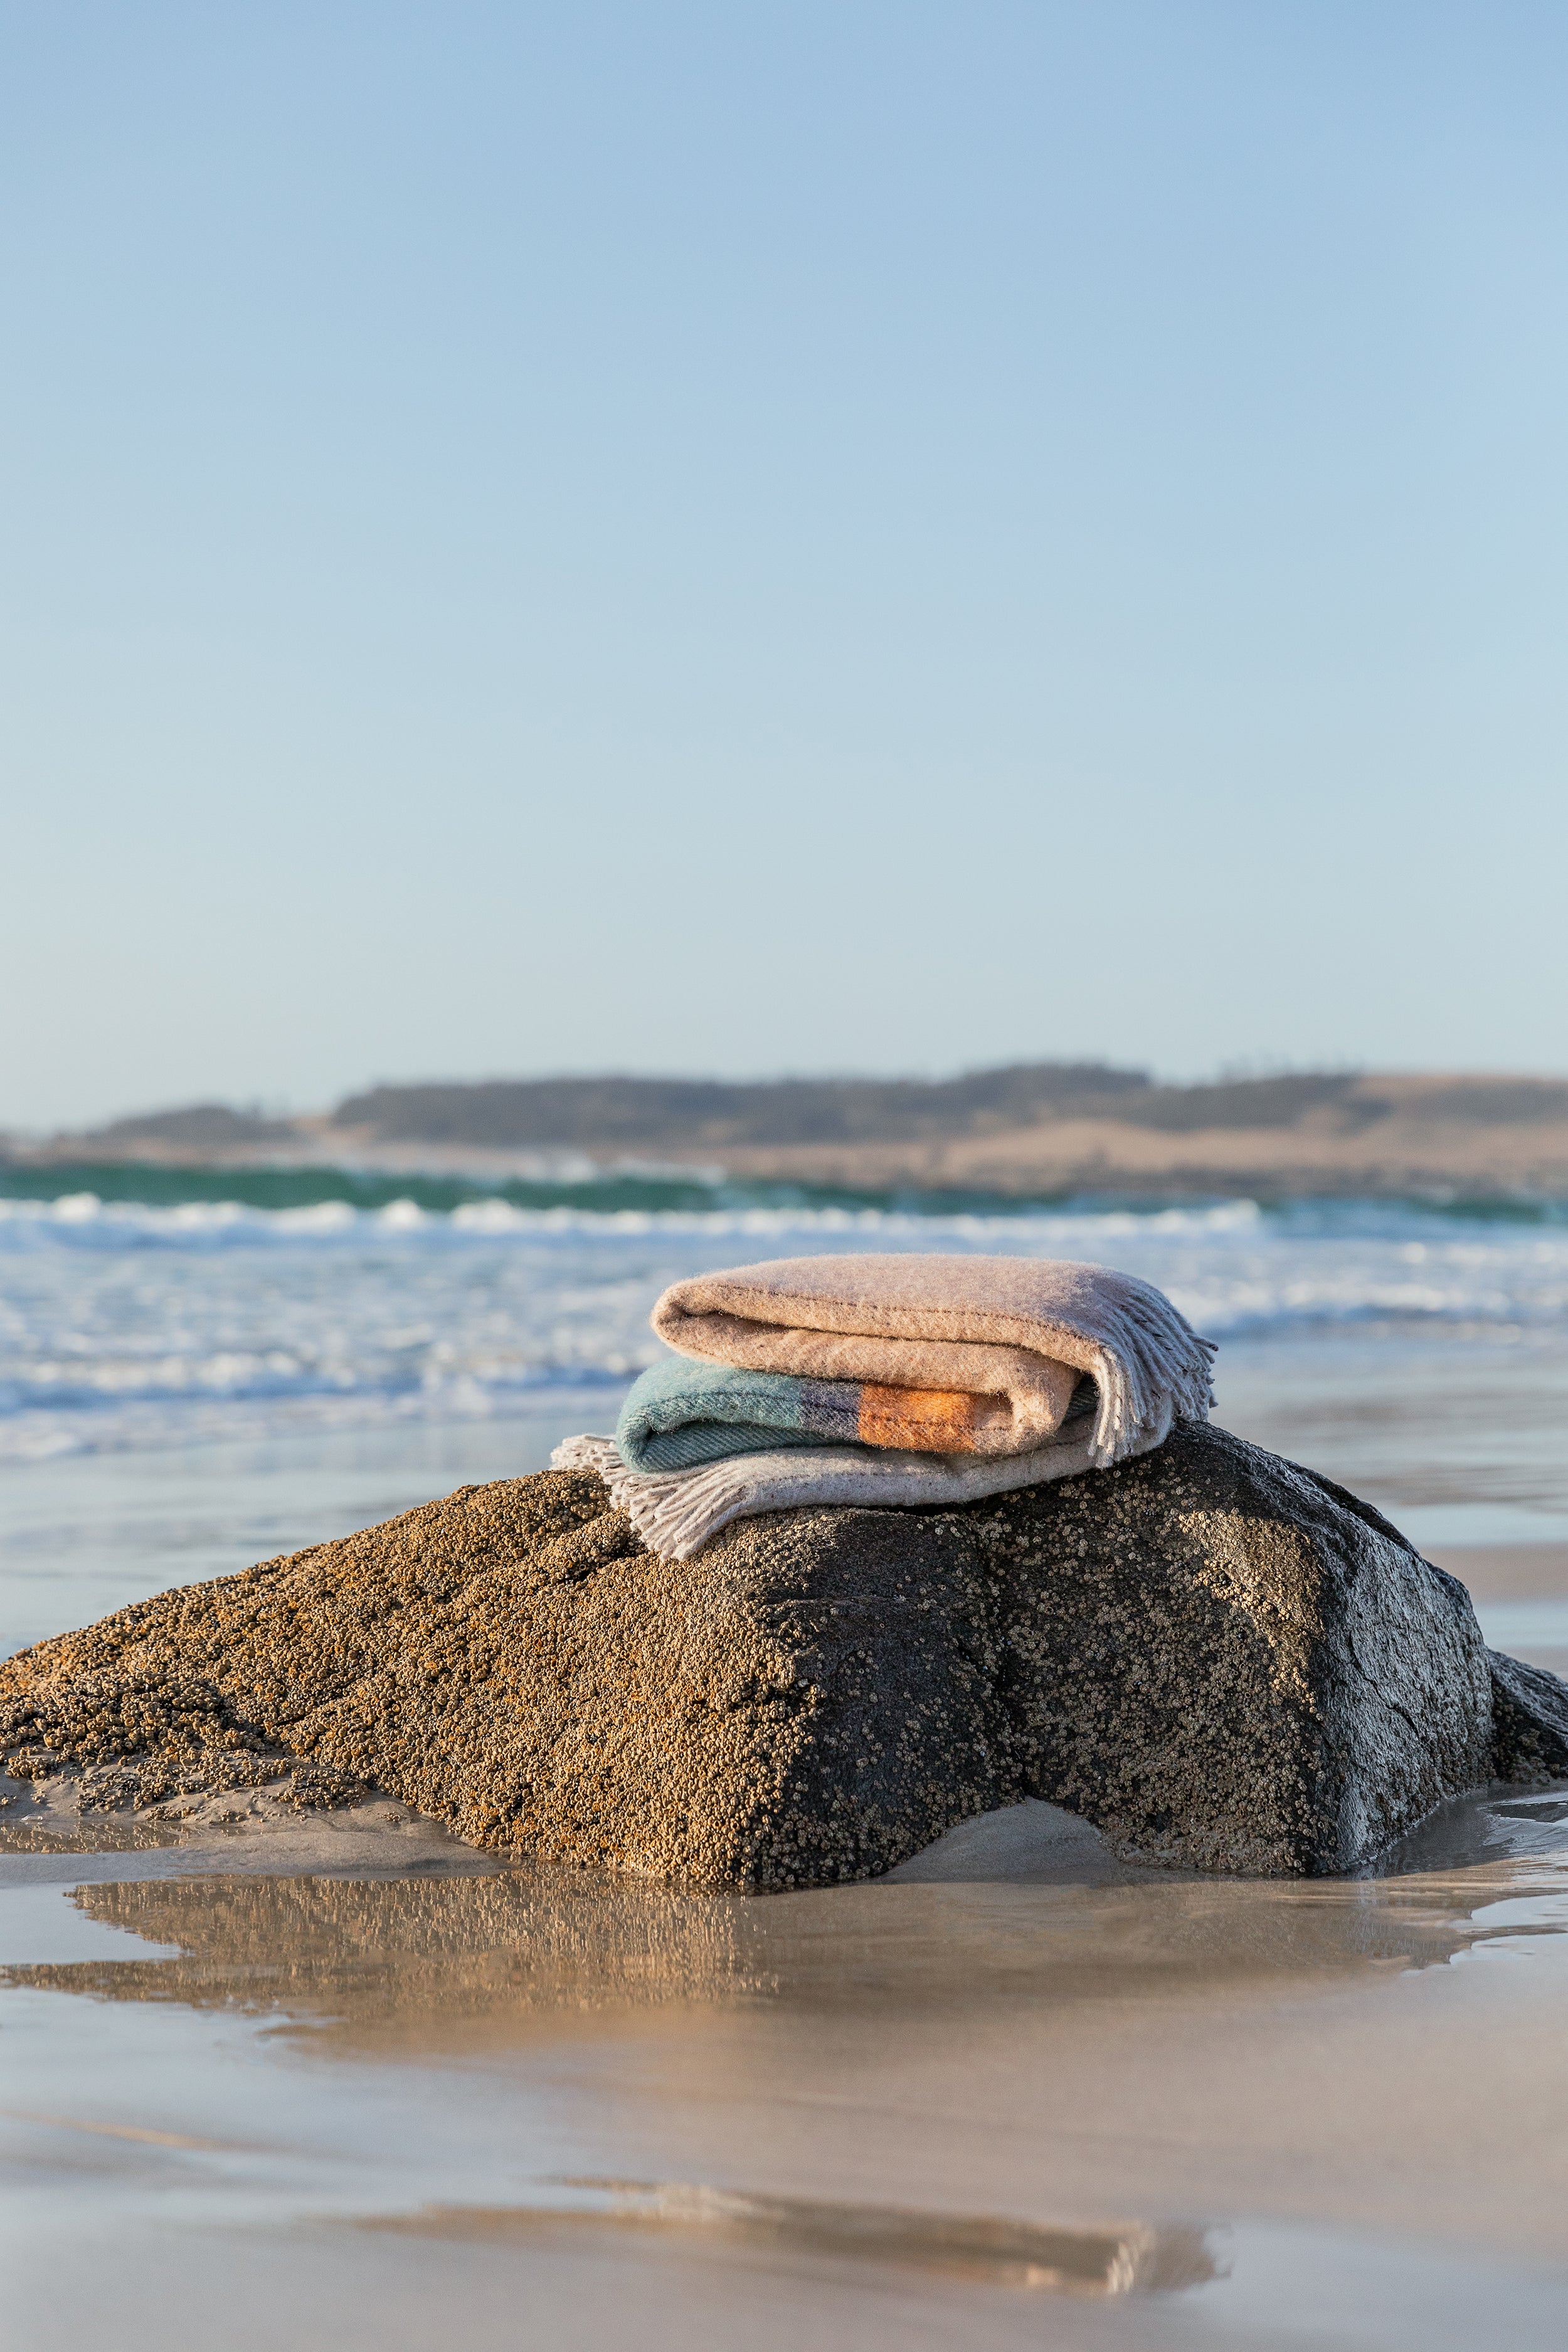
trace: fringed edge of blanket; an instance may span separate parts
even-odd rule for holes
[[[1108,1467],[1149,1449],[1148,1432],[1164,1419],[1164,1437],[1172,1417],[1204,1422],[1214,1403],[1212,1369],[1217,1344],[1199,1336],[1164,1294],[1134,1277],[1124,1277],[1126,1294],[1118,1299],[1105,1295],[1100,1303],[1109,1328],[1096,1349],[1092,1374],[1100,1391],[1100,1407],[1090,1451],[1095,1467]]]
[[[873,1469],[863,1454],[825,1448],[807,1456],[795,1453],[731,1457],[689,1471],[646,1474],[627,1468],[612,1437],[586,1433],[565,1440],[551,1454],[552,1467],[590,1469],[601,1477],[616,1507],[626,1509],[637,1536],[660,1557],[684,1562],[733,1519],[779,1509],[832,1507],[886,1508],[950,1507],[1111,1465],[1095,1458],[1094,1439],[1041,1448],[1029,1454],[985,1459],[904,1456]],[[1129,1433],[1116,1460],[1154,1450],[1169,1435],[1174,1418],[1169,1398],[1158,1402],[1153,1417]]]

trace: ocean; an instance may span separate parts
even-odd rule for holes
[[[879,1883],[748,1899],[479,1853],[389,1801],[270,1822],[243,1807],[184,1823],[0,1809],[0,2017],[5,2057],[0,2255],[16,2341],[50,2352],[110,2336],[136,2352],[268,2352],[280,2339],[377,2352],[551,2344],[1080,2352],[1468,2352],[1479,2343],[1556,2352],[1567,2307],[1561,2120],[1568,2096],[1568,1795],[1510,1786],[1456,1800],[1366,1873],[1343,1880],[1223,1880],[1120,1864],[1084,1822],[1033,1802],[979,1817]],[[1470,1582],[1489,1639],[1563,1670],[1568,1645],[1568,1216],[1500,1204],[853,1201],[642,1176],[498,1190],[310,1172],[79,1170],[9,1176],[0,1202],[0,1650],[91,1620],[116,1605],[362,1526],[460,1484],[539,1468],[562,1434],[611,1425],[628,1381],[658,1354],[647,1309],[678,1275],[763,1256],[853,1248],[1005,1251],[1110,1261],[1153,1280],[1216,1341],[1220,1418],[1366,1495]]]
[[[386,1179],[335,1171],[114,1169],[8,1170],[0,1201],[0,1642],[5,1650],[156,1590],[337,1534],[462,1483],[535,1470],[563,1434],[612,1425],[627,1382],[662,1352],[647,1321],[660,1289],[692,1271],[773,1256],[853,1249],[1001,1252],[1110,1262],[1153,1281],[1218,1345],[1218,1418],[1358,1490],[1426,1547],[1531,1545],[1568,1539],[1568,1209],[1550,1204],[1226,1201],[1154,1208],[1088,1199],[1011,1206],[984,1200],[858,1200],[649,1174],[488,1190],[451,1179]]]

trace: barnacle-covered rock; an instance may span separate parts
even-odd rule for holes
[[[949,1511],[808,1509],[735,1521],[686,1564],[648,1554],[591,1473],[554,1472],[470,1488],[342,1540],[152,1599],[0,1664],[0,1759],[16,1777],[72,1776],[83,1808],[175,1807],[182,1798],[264,1787],[294,1805],[340,1806],[375,1789],[446,1822],[472,1843],[548,1860],[756,1891],[871,1877],[972,1814],[1036,1795],[1094,1822],[1124,1857],[1219,1872],[1299,1874],[1353,1869],[1449,1797],[1496,1778],[1568,1778],[1568,1691],[1552,1677],[1489,1656],[1463,1587],[1426,1562],[1374,1511],[1329,1483],[1213,1427],[1182,1425],[1160,1451],[1122,1466]]]

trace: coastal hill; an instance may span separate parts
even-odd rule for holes
[[[1173,1193],[1470,1192],[1568,1192],[1568,1080],[1506,1076],[1317,1072],[1173,1086],[1101,1064],[1038,1063],[977,1071],[942,1080],[840,1077],[746,1082],[615,1076],[382,1086],[345,1099],[329,1115],[277,1119],[211,1103],[121,1119],[101,1129],[7,1147],[12,1160],[229,1165],[322,1164],[524,1176],[569,1161],[584,1174],[632,1162],[721,1171],[733,1177],[876,1191],[907,1188],[1037,1193],[1083,1186]]]

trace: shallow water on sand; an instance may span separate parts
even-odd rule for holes
[[[499,1869],[454,1849],[413,1875],[384,1860],[347,1877],[246,1870],[247,1843],[109,1855],[52,1852],[49,1833],[12,1831],[0,1869],[6,2269],[16,2343],[54,2352],[98,2332],[133,2347],[500,2345],[916,2345],[1557,2347],[1568,2298],[1562,2118],[1568,2097],[1568,1803],[1522,1797],[1455,1806],[1373,1878],[1325,1884],[1216,1883],[1120,1869],[1082,1825],[1035,1804],[973,1824],[880,1885],[749,1901]]]
[[[19,1790],[0,1819],[0,2146],[6,2352],[62,2352],[95,2336],[160,2351],[630,2346],[1208,2347],[1560,2346],[1568,2307],[1568,1791],[1469,1800],[1425,1827],[1371,1877],[1311,1885],[1214,1882],[1118,1868],[1085,1827],[1034,1804],[972,1824],[878,1885],[747,1901],[506,1869],[395,1808],[202,1827],[76,1823]],[[552,1223],[495,1202],[458,1228],[353,1213],[299,1227],[193,1210],[15,1215],[1,1252],[0,1653],[140,1597],[364,1525],[458,1485],[540,1468],[561,1435],[611,1424],[652,1292],[691,1265],[820,1246],[1014,1246],[1127,1263],[1221,1328],[1220,1418],[1367,1495],[1471,1585],[1489,1639],[1568,1670],[1568,1244],[1560,1229],[1343,1209],[1273,1220],[1234,1202],[1216,1212],[804,1223],[787,1212]]]

